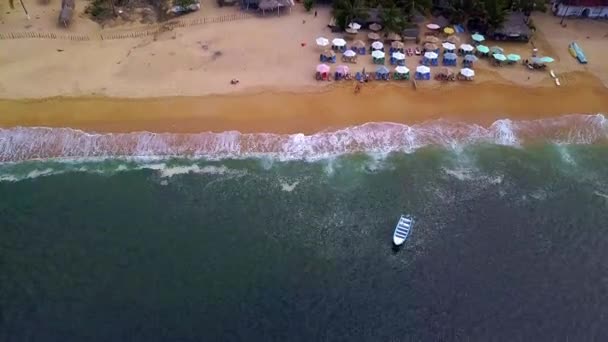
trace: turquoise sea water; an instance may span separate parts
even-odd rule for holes
[[[139,136],[135,150],[132,136],[119,138],[45,129],[0,130],[0,227],[0,341],[287,341],[444,341],[461,340],[484,341],[605,340],[608,335],[608,151],[604,117],[590,116],[542,122],[499,124],[497,129],[450,124],[444,131],[433,130],[434,142],[421,143],[419,138],[436,126],[399,127],[400,133],[416,131],[417,137],[398,135],[389,124],[354,137],[348,132],[321,136],[249,136],[251,155],[245,153],[243,138],[231,132],[232,145],[224,144],[221,151],[234,157],[218,155],[207,137],[163,136]],[[400,213],[413,213],[418,221],[404,247],[396,252],[391,246],[391,235]],[[198,138],[199,152],[184,156],[151,157],[153,151],[193,145]],[[110,142],[121,142],[121,151],[152,151],[144,158],[109,154]],[[352,147],[374,145],[374,153]],[[31,160],[51,155],[71,158]],[[339,145],[349,153],[330,153]],[[568,128],[562,122],[579,123]]]

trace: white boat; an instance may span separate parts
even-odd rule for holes
[[[413,217],[409,215],[401,215],[401,216],[395,229],[393,236],[393,241],[394,245],[399,246],[403,244],[407,238],[414,223]]]

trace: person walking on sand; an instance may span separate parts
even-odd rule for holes
[[[315,10],[314,15],[314,17],[317,17],[317,10]]]

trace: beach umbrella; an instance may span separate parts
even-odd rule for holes
[[[382,42],[378,41],[376,41],[371,44],[372,49],[377,50],[381,50],[383,47],[384,46]]]
[[[329,45],[329,40],[327,38],[323,37],[318,37],[316,40],[316,44],[321,47],[325,47]]]
[[[332,44],[333,46],[342,47],[346,45],[346,41],[344,39],[340,38],[336,38],[332,40]]]
[[[478,51],[485,54],[485,53],[489,53],[489,48],[487,46],[483,45],[478,45],[477,47],[477,51]]]
[[[471,54],[464,56],[464,60],[468,62],[475,62],[479,59],[477,57]]]
[[[347,57],[354,57],[358,54],[352,50],[346,50],[343,55]]]
[[[389,69],[385,66],[381,65],[382,66],[378,66],[376,70],[376,73],[381,74],[387,74],[389,73]]]
[[[454,53],[445,53],[443,56],[444,59],[449,60],[455,60],[457,59],[457,55]]]
[[[451,50],[451,51],[455,50],[456,46],[453,44],[448,42],[444,42],[442,45],[445,50]]]
[[[387,37],[388,40],[393,41],[400,41],[402,40],[401,36],[396,33],[390,33]]]
[[[427,23],[426,27],[431,30],[436,30],[440,28],[440,26],[436,24],[432,23],[428,24]]]
[[[505,61],[507,59],[504,55],[499,53],[494,53],[496,54],[493,54],[494,59],[498,60],[499,61]]]
[[[541,57],[540,60],[543,63],[550,63],[554,62],[554,59],[550,57],[546,56],[545,57]]]
[[[460,70],[460,72],[463,76],[468,77],[473,77],[475,75],[475,71],[469,68],[464,68]]]
[[[434,59],[438,58],[438,54],[434,52],[430,51],[426,52],[425,51],[424,57],[428,59]]]
[[[453,72],[450,68],[446,67],[444,67],[440,69],[439,74],[447,76],[449,76],[453,74]]]
[[[468,44],[462,44],[459,48],[465,52],[471,52],[475,49],[474,48],[472,45]]]
[[[405,54],[404,54],[400,52],[395,52],[393,53],[392,54],[392,58],[396,59],[397,60],[405,60]]]
[[[385,53],[381,51],[377,50],[376,50],[371,53],[372,57],[378,59],[385,58]]]
[[[424,49],[428,51],[434,51],[438,50],[438,49],[437,45],[431,43],[427,43],[424,45]]]
[[[440,42],[440,39],[436,37],[432,36],[426,36],[425,38],[425,42],[436,44]]]
[[[322,55],[324,57],[327,59],[331,59],[335,57],[336,55],[334,51],[330,50],[327,50],[323,52]]]
[[[317,66],[316,71],[320,73],[328,73],[330,71],[330,67],[328,65],[324,64],[320,64],[318,65]]]
[[[351,45],[352,47],[359,48],[363,48],[367,45],[361,40],[355,40]]]
[[[391,47],[394,49],[402,49],[404,48],[404,44],[402,42],[398,41],[394,41],[391,43]]]
[[[351,28],[346,28],[345,31],[347,34],[352,35],[356,35],[358,32],[359,31]]]
[[[369,26],[369,28],[370,30],[376,32],[381,30],[382,28],[382,26],[381,25],[377,23],[374,23]]]
[[[455,32],[453,28],[449,27],[445,27],[444,29],[444,33],[448,35],[451,35],[455,33],[453,32]]]
[[[504,49],[498,46],[492,46],[490,49],[491,53],[494,54],[504,54]]]
[[[510,54],[506,56],[509,61],[516,62],[520,60],[521,59],[520,55],[516,54]]]
[[[426,66],[422,65],[418,66],[417,65],[416,71],[417,73],[424,74],[430,73],[430,68]]]
[[[397,66],[395,69],[396,72],[400,74],[405,74],[409,73],[409,69],[407,67],[403,66]]]
[[[354,30],[358,30],[361,29],[361,25],[355,22],[351,22],[348,26],[350,28]]]
[[[339,74],[344,75],[348,74],[349,70],[349,67],[345,65],[341,65],[337,67],[336,68],[336,72]]]
[[[472,40],[476,42],[482,42],[486,39],[485,38],[483,35],[476,33],[472,35]]]
[[[373,40],[379,40],[380,38],[380,36],[376,33],[372,32],[368,34],[368,39]]]
[[[447,42],[449,42],[453,44],[455,44],[455,45],[460,43],[460,38],[458,36],[454,35],[451,36],[447,38]]]

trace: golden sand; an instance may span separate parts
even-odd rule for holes
[[[381,122],[385,121],[412,124],[440,118],[484,125],[489,125],[496,120],[506,118],[518,120],[526,120],[570,114],[608,113],[608,90],[596,79],[588,75],[584,77],[572,77],[578,81],[563,87],[538,87],[532,88],[494,83],[457,82],[434,88],[413,90],[411,85],[379,84],[366,84],[358,95],[353,93],[353,83],[337,85],[318,91],[282,92],[268,90],[243,94],[213,95],[198,97],[174,97],[143,99],[123,99],[99,97],[57,98],[34,100],[0,100],[0,127],[24,126],[70,127],[94,132],[125,132],[140,131],[163,132],[187,132],[191,133],[209,131],[217,132],[235,130],[242,132],[309,133],[325,130],[331,130],[371,122]]]

